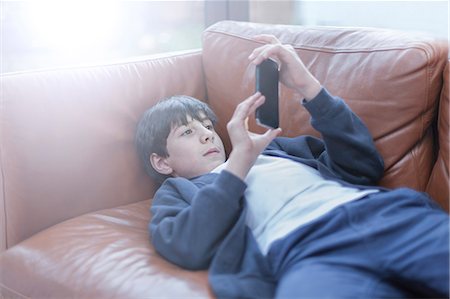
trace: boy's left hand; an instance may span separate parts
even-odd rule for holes
[[[309,100],[315,97],[319,92],[321,88],[321,84],[319,82],[306,67],[297,54],[291,45],[283,44],[274,36],[265,34],[254,36],[253,39],[257,41],[266,43],[266,44],[257,48],[249,55],[249,59],[252,64],[257,65],[266,59],[271,58],[275,59],[279,63],[280,69],[280,82],[286,86],[295,90],[306,99]]]

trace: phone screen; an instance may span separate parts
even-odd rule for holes
[[[278,105],[279,97],[279,76],[278,65],[273,59],[267,59],[256,66],[256,91],[258,91],[265,96],[265,103],[256,109],[255,116],[257,123],[262,126],[272,128],[279,128],[279,109]]]

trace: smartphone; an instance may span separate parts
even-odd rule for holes
[[[272,128],[279,128],[279,75],[278,64],[270,58],[265,60],[256,66],[256,72],[255,76],[256,86],[256,92],[259,92],[266,97],[264,104],[257,108],[255,112],[255,117],[258,124],[265,127]]]

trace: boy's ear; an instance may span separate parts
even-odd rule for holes
[[[165,175],[170,175],[173,171],[173,170],[167,162],[167,159],[156,154],[157,153],[152,153],[149,158],[150,160],[150,162],[153,168],[158,172]]]

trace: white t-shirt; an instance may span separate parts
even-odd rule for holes
[[[301,226],[323,215],[337,206],[363,197],[368,194],[379,191],[375,189],[368,189],[362,190],[344,186],[338,182],[324,179],[317,170],[309,166],[284,158],[263,155],[259,155],[254,165],[245,179],[247,186],[245,193],[248,209],[246,217],[246,223],[251,230],[263,254],[267,254],[271,244]],[[226,162],[212,171],[218,173],[225,167]]]

